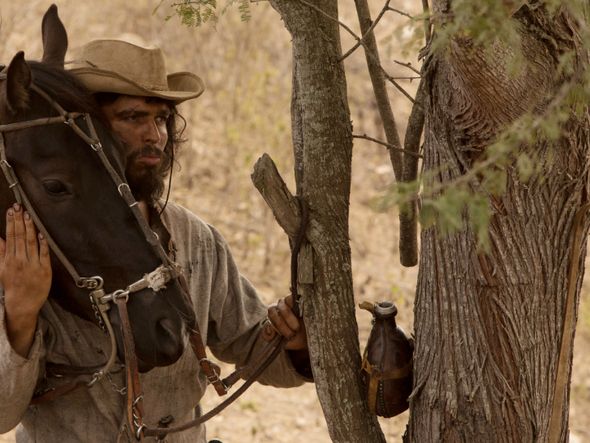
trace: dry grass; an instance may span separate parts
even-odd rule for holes
[[[181,108],[188,121],[187,144],[183,147],[172,198],[219,228],[228,239],[243,273],[255,283],[265,300],[269,302],[286,293],[289,285],[288,242],[250,182],[249,175],[256,159],[265,151],[272,156],[288,184],[293,184],[289,107],[291,70],[290,57],[290,38],[277,14],[264,2],[254,5],[251,22],[241,23],[236,13],[228,13],[215,30],[208,27],[197,30],[185,29],[175,19],[165,23],[166,7],[151,15],[157,0],[126,2],[119,0],[90,1],[62,0],[57,3],[70,36],[70,47],[74,48],[93,38],[123,37],[161,46],[169,56],[169,69],[195,71],[206,81],[207,91],[201,98]],[[412,309],[417,270],[399,266],[396,212],[377,213],[371,209],[371,200],[386,189],[393,178],[388,156],[382,147],[358,140],[354,150],[350,225],[356,301],[392,299],[398,306],[400,324],[407,330],[412,330]],[[227,442],[300,442],[321,443],[330,441],[313,385],[295,390],[279,390],[255,386],[235,405],[208,426],[210,437],[217,436]],[[40,19],[48,5],[46,1],[30,0],[23,7],[9,0],[0,0],[2,18],[0,60],[7,64],[16,50],[24,49],[29,58],[35,59],[41,56]],[[585,353],[590,342],[590,287],[586,284],[583,292],[572,385],[571,429],[580,438],[589,441],[587,411],[590,404],[589,358]],[[376,124],[378,117],[373,102],[362,53],[356,53],[346,61],[351,111],[355,132],[373,134],[382,138]],[[416,57],[403,54],[395,36],[407,38],[410,34],[399,16],[388,15],[378,36],[387,68],[394,74],[407,75],[406,71],[391,61],[400,58],[418,65]],[[381,422],[389,441],[398,441],[408,418],[404,416]],[[404,98],[392,91],[393,103],[399,128],[402,134],[410,108]],[[358,317],[361,344],[367,340],[370,317],[363,311]],[[356,18],[350,6],[341,13],[341,19],[356,29]],[[203,407],[208,409],[219,400],[209,393]],[[343,33],[343,48],[351,46],[353,41]],[[0,437],[0,442],[13,441],[11,436]],[[405,0],[406,6],[421,3]],[[382,2],[372,1],[376,8]]]

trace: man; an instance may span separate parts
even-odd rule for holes
[[[146,49],[122,41],[98,40],[83,47],[71,72],[93,92],[114,134],[119,137],[126,154],[126,177],[144,215],[152,226],[165,226],[171,237],[171,252],[185,273],[202,334],[214,354],[223,360],[243,367],[277,332],[289,339],[286,350],[260,377],[262,383],[286,387],[297,386],[310,377],[305,330],[301,321],[292,313],[290,296],[266,309],[247,280],[240,275],[226,243],[218,232],[185,209],[173,203],[161,201],[165,179],[170,173],[178,140],[175,123],[177,117],[176,104],[199,96],[204,88],[201,80],[192,73],[167,74],[162,53],[159,49]],[[0,376],[10,390],[11,398],[18,398],[19,388],[25,401],[14,405],[2,405],[2,385],[0,391],[0,432],[5,432],[21,420],[16,441],[112,441],[133,439],[123,420],[124,398],[118,391],[124,384],[123,373],[113,374],[89,389],[80,389],[48,403],[27,407],[34,381],[22,381],[33,378],[50,385],[56,380],[48,380],[39,366],[47,362],[69,361],[76,353],[89,352],[105,341],[100,329],[64,311],[47,298],[51,280],[47,243],[41,235],[38,239],[30,218],[20,207],[16,206],[7,212],[6,242],[0,241],[0,283],[4,289],[5,313],[0,312]],[[145,422],[149,425],[181,424],[194,416],[193,408],[202,396],[205,388],[205,380],[188,346],[179,361],[167,367],[156,368],[141,376],[144,395]],[[168,436],[166,442],[206,442],[203,426]],[[70,335],[78,342],[77,348],[68,342]],[[267,316],[273,326],[265,322]]]

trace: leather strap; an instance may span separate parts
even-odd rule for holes
[[[190,325],[189,340],[191,347],[198,361],[201,368],[208,379],[209,383],[213,385],[218,395],[221,396],[227,394],[229,387],[224,384],[219,377],[220,373],[220,367],[208,359],[203,339],[198,323],[195,319],[192,325]],[[194,308],[187,283],[184,275],[180,274],[178,278],[178,282],[180,286],[182,294],[188,302],[190,306]]]
[[[370,375],[371,379],[376,379],[377,381],[386,380],[390,380],[401,379],[407,377],[412,371],[412,360],[408,361],[408,363],[402,367],[394,369],[387,371],[381,371],[378,366],[370,364],[367,358],[364,358],[362,364],[362,369]]]
[[[224,401],[207,413],[195,419],[181,425],[173,427],[154,427],[156,428],[146,427],[144,430],[144,435],[162,437],[167,434],[180,432],[199,425],[205,422],[223,410],[237,399],[259,376],[277,356],[283,348],[287,340],[282,337],[277,335],[268,345],[263,353],[263,363],[256,367],[248,379],[232,394]]]
[[[128,427],[134,433],[136,440],[143,441],[143,409],[142,405],[143,397],[141,390],[134,340],[127,309],[127,297],[117,297],[114,301],[118,309],[121,323],[121,329],[123,336],[126,371],[127,390],[126,394],[127,400],[126,405]]]
[[[80,375],[75,379],[71,382],[64,384],[58,386],[42,392],[34,394],[34,395],[30,402],[31,405],[38,405],[38,404],[50,401],[69,393],[81,387],[86,387],[92,378],[86,375]]]

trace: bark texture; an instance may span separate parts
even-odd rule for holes
[[[475,234],[467,227],[454,235],[444,237],[434,228],[422,231],[419,281],[415,309],[416,340],[415,381],[407,440],[413,442],[566,442],[568,433],[569,383],[575,321],[564,331],[568,288],[571,283],[575,319],[583,273],[588,217],[581,217],[579,226],[575,226],[575,216],[588,201],[589,123],[587,108],[580,118],[572,114],[563,128],[563,136],[556,142],[540,141],[524,148],[542,162],[542,172],[523,184],[514,166],[507,167],[507,191],[502,197],[489,197],[493,214],[489,229],[491,242],[489,254],[477,253]],[[424,165],[425,171],[437,171],[433,182],[446,182],[465,175],[503,127],[528,111],[543,112],[566,78],[557,76],[557,58],[563,51],[575,49],[579,69],[586,66],[586,54],[579,49],[574,23],[563,10],[552,18],[542,7],[522,6],[514,16],[522,25],[522,43],[526,62],[516,77],[509,75],[507,66],[514,54],[511,49],[499,43],[487,52],[474,48],[468,40],[455,39],[449,51],[435,55],[428,61],[429,81],[427,90]],[[566,385],[555,393],[557,369],[562,337],[566,354]],[[553,403],[559,404],[556,437],[548,437]],[[432,7],[439,18],[448,12],[448,1],[435,0]],[[580,266],[570,284],[570,271],[575,264]],[[577,227],[584,233],[579,241],[573,237]],[[481,192],[476,178],[470,183],[474,191]]]
[[[361,443],[385,441],[375,417],[369,411],[361,389],[360,368],[361,362],[352,285],[351,263],[348,228],[348,218],[352,149],[352,133],[347,98],[344,70],[338,60],[341,54],[338,24],[325,16],[338,17],[337,0],[317,0],[308,2],[293,0],[274,0],[270,2],[281,15],[293,39],[293,85],[292,122],[293,126],[297,191],[308,203],[310,211],[308,238],[311,247],[304,247],[299,258],[305,257],[302,268],[308,270],[306,278],[299,280],[299,288],[303,301],[303,314],[307,330],[315,384],[333,442]]]

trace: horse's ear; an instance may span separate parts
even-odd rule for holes
[[[59,18],[56,5],[52,4],[44,15],[42,22],[42,29],[43,53],[42,62],[56,65],[63,67],[68,44],[67,33],[63,24]]]
[[[29,90],[32,80],[31,71],[24,58],[24,52],[19,51],[14,57],[8,67],[6,74],[6,80],[4,83],[5,90],[3,92],[6,98],[6,105],[7,109],[10,113],[15,114],[19,111],[27,110],[28,106],[30,93]]]

